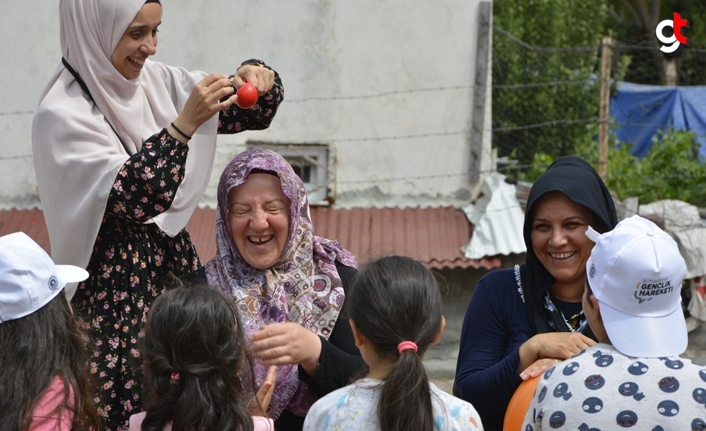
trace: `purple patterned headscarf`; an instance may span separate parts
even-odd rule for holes
[[[344,293],[341,280],[335,265],[335,260],[349,267],[358,267],[354,256],[340,246],[338,242],[315,236],[310,216],[307,194],[303,183],[283,157],[272,151],[261,149],[251,149],[237,155],[224,170],[218,186],[218,210],[216,216],[217,255],[206,264],[206,274],[210,284],[221,289],[236,301],[245,333],[249,336],[265,325],[278,322],[296,322],[318,335],[328,338],[335,324],[344,301]],[[289,232],[279,262],[268,269],[257,269],[244,260],[231,237],[228,213],[228,195],[233,188],[244,183],[254,169],[272,172],[279,177],[282,191],[289,200]],[[299,380],[297,365],[277,366],[276,387],[270,405],[270,414],[275,420],[285,408],[299,416],[304,416],[317,397],[309,385]],[[267,374],[267,368],[255,361],[256,386],[261,386]]]

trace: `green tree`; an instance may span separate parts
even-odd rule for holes
[[[646,156],[640,159],[630,154],[630,144],[615,142],[615,135],[611,135],[611,144],[608,156],[608,171],[606,182],[609,189],[622,201],[630,197],[637,197],[642,205],[665,199],[672,199],[684,201],[699,207],[706,207],[706,169],[698,158],[699,145],[692,132],[669,129],[660,132],[653,137],[653,144]],[[508,176],[524,181],[533,182],[550,165],[554,158],[544,153],[536,153],[532,161],[532,169],[524,172],[514,169],[508,170]],[[597,131],[597,126],[590,124],[577,154],[597,166],[597,141],[589,137]]]
[[[706,55],[704,51],[706,38],[706,2],[694,0],[609,0],[608,21],[611,31],[618,43],[616,50],[617,56],[628,56],[629,66],[624,80],[635,83],[659,85],[705,85],[706,78],[702,71],[706,65]],[[685,34],[690,39],[689,46],[677,56],[668,56],[659,51],[660,43],[654,34],[659,21],[673,18],[673,12],[677,12],[691,23]]]
[[[499,0],[494,2],[493,61],[493,140],[500,156],[511,156],[522,165],[529,164],[536,152],[543,152],[555,157],[574,152],[575,143],[586,131],[586,124],[596,121],[599,101],[598,77],[600,57],[600,40],[607,27],[607,0],[588,1],[576,0],[527,0],[517,1]]]
[[[607,184],[621,199],[633,196],[640,198],[640,203],[645,204],[664,199],[672,199],[681,200],[702,207],[706,207],[706,169],[698,158],[698,145],[692,132],[669,129],[654,136],[652,140],[653,144],[646,156],[639,160],[629,153],[630,145],[623,145],[610,151]]]

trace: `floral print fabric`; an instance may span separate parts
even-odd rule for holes
[[[141,365],[138,348],[140,327],[153,300],[164,291],[164,278],[169,271],[179,276],[198,271],[200,263],[187,231],[183,231],[174,238],[169,237],[153,223],[143,223],[168,208],[183,176],[188,147],[164,132],[154,140],[145,142],[142,151],[134,155],[122,168],[113,186],[88,267],[89,279],[79,286],[72,302],[76,311],[83,315],[90,335],[94,338],[96,348],[89,364],[100,394],[96,401],[108,426],[120,429],[129,414],[140,409],[140,387],[139,370]]]
[[[171,137],[165,129],[144,141],[141,151],[132,155],[121,169],[112,187],[102,222],[87,269],[90,275],[87,281],[79,285],[72,302],[75,311],[84,318],[86,328],[96,347],[89,364],[97,389],[96,401],[107,430],[126,430],[129,416],[142,410],[140,398],[141,388],[141,362],[138,347],[142,324],[154,299],[165,290],[168,273],[183,279],[191,277],[205,279],[202,266],[187,231],[183,230],[174,237],[170,237],[149,220],[169,208],[184,175],[188,146]],[[242,130],[267,128],[283,96],[281,83],[277,77],[275,86],[254,108],[246,111],[236,108],[220,113],[219,133],[234,133]]]

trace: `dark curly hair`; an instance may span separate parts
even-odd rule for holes
[[[142,424],[142,430],[161,431],[170,421],[174,430],[200,429],[209,430],[232,430],[253,431],[253,423],[247,404],[253,393],[252,361],[246,345],[237,311],[231,299],[204,283],[180,286],[161,294],[155,301],[148,313],[141,342],[141,350],[145,379],[145,405],[146,415]]]

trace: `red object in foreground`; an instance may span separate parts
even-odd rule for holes
[[[537,385],[542,375],[542,374],[530,378],[522,382],[516,390],[508,405],[504,418],[503,431],[521,431],[522,424],[533,397]]]
[[[259,96],[257,89],[252,83],[246,83],[238,89],[236,94],[237,96],[236,103],[239,107],[247,109],[253,106],[256,102]]]

